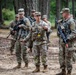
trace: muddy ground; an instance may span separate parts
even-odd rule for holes
[[[58,36],[57,38],[56,33],[55,29],[51,35],[50,40],[51,41],[48,51],[48,72],[44,73],[42,73],[43,67],[41,64],[41,71],[38,73],[32,73],[32,72],[35,68],[34,63],[33,56],[30,52],[29,55],[29,67],[28,68],[24,68],[24,64],[22,61],[22,65],[21,69],[13,69],[13,66],[14,68],[17,64],[16,58],[15,55],[11,55],[10,54],[9,50],[10,46],[10,40],[6,39],[8,40],[4,39],[2,39],[5,38],[7,36],[9,32],[8,30],[0,30],[0,37],[2,37],[4,38],[1,38],[0,39],[0,75],[54,75],[59,72],[60,72],[58,58],[58,54],[59,50],[58,45]],[[76,63],[73,63],[73,70],[72,75],[76,75]],[[14,53],[15,54],[15,50]]]

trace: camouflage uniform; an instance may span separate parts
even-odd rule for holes
[[[31,50],[33,45],[33,40],[32,42],[31,38],[30,36],[29,44],[28,48],[29,47],[31,51],[32,53],[32,50]],[[29,17],[30,23],[31,23],[31,27],[32,27],[32,23],[35,22],[35,18],[31,17]]]
[[[29,21],[30,21],[32,27],[32,23],[36,21],[34,17],[34,14],[32,17],[32,13],[31,16],[28,17]],[[29,47],[31,52],[32,52],[33,42],[31,39],[31,38],[30,36],[29,44],[28,48]],[[32,12],[33,13],[37,12],[35,10],[31,10],[31,14]]]
[[[11,34],[12,37],[10,50],[11,53],[11,55],[15,46],[16,38],[15,34]],[[14,20],[14,22],[13,20],[10,24],[10,34],[13,30],[14,26],[18,24],[19,21]]]
[[[47,26],[47,23],[45,23],[45,22],[41,20],[39,23],[34,22],[32,26],[32,32],[24,39],[27,40],[32,34],[33,47],[33,53],[35,62],[35,66],[38,67],[40,67],[40,54],[41,56],[43,66],[47,66],[47,43],[46,30],[42,28],[45,26]],[[49,27],[47,27],[47,28],[48,28]]]
[[[46,39],[47,41],[46,35],[46,31],[44,29],[43,30],[41,26],[42,26],[46,25],[44,26],[48,25],[44,22],[42,21],[41,20],[39,24],[38,24],[35,22],[33,26],[33,30],[35,30],[35,32],[33,32],[32,34],[33,38],[32,36],[33,39],[36,38],[34,42],[33,40],[33,45],[34,55],[35,65],[40,65],[40,54],[41,52],[41,57],[43,65],[47,65],[47,50]],[[36,37],[35,33],[36,33],[36,26],[39,26],[37,27],[38,29],[38,33]]]
[[[47,20],[47,15],[43,15],[43,17],[42,17],[44,22],[46,22],[49,28],[47,32],[46,33],[47,39],[47,43],[51,42],[50,41],[49,39],[50,35],[51,31],[52,32],[51,28],[51,24],[50,21]]]
[[[22,58],[25,63],[26,66],[28,63],[28,57],[27,48],[27,44],[23,42],[20,41],[22,40],[27,36],[29,28],[30,28],[30,20],[29,22],[28,18],[24,17],[23,20],[24,20],[24,24],[21,25],[23,25],[22,29],[21,27],[17,33],[17,37],[16,46],[16,55],[18,64],[22,64],[21,63]]]
[[[72,50],[70,50],[73,46],[74,41],[72,41],[71,42],[69,40],[68,45],[70,46],[67,48],[65,47],[65,43],[63,43],[63,41],[60,36],[59,43],[61,43],[59,44],[59,63],[60,63],[60,67],[61,69],[67,68],[68,71],[71,71],[72,70],[72,56],[73,56],[73,51]],[[65,27],[66,35],[67,37],[69,37],[69,35],[71,35],[72,31],[74,31],[75,30],[75,24],[73,18],[69,18],[68,20],[64,21],[63,25],[65,25],[64,27]],[[68,32],[71,32],[71,33]],[[65,24],[66,24],[66,25]],[[69,25],[69,26],[68,25]],[[69,34],[68,34],[69,33]]]

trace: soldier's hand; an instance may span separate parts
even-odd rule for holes
[[[66,48],[68,48],[68,44],[66,44]]]
[[[19,40],[22,42],[25,42],[25,40],[23,39]]]
[[[43,26],[43,29],[48,30],[47,26]]]
[[[19,25],[19,28],[21,28],[25,25]]]

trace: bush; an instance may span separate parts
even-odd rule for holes
[[[3,15],[3,19],[6,20],[13,20],[14,19],[14,15],[15,15],[13,10],[11,11],[8,9],[3,9],[2,11]]]

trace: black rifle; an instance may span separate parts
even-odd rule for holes
[[[24,20],[20,20],[20,22],[16,25],[14,26],[13,31],[19,31],[20,27],[19,29],[19,25],[24,24],[25,24]]]

